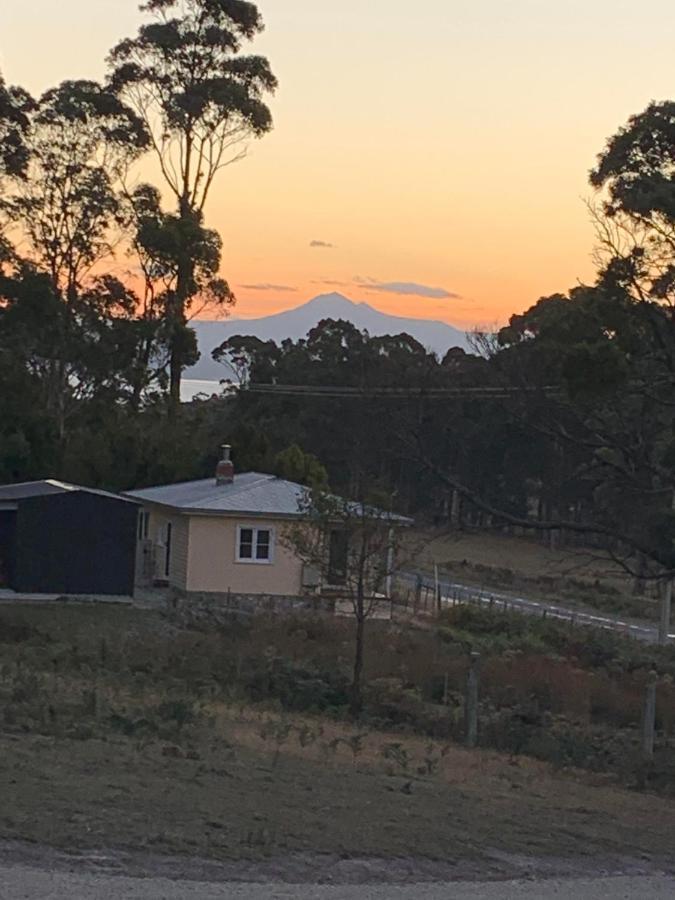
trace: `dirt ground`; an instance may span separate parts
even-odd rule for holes
[[[0,734],[0,840],[50,846],[59,852],[124,854],[123,872],[133,875],[158,874],[144,869],[149,855],[164,861],[162,873],[175,878],[205,876],[194,859],[226,866],[217,880],[257,880],[262,872],[269,881],[355,883],[437,881],[567,875],[642,874],[675,871],[672,837],[675,827],[675,802],[621,790],[595,777],[573,773],[554,773],[543,763],[454,747],[434,747],[422,740],[378,733],[359,737],[326,725],[321,741],[304,747],[302,720],[285,740],[275,724],[234,713],[206,736],[195,733],[175,744],[122,738],[79,740],[18,734]],[[16,852],[6,862],[17,863]]]

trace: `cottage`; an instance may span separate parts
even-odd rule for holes
[[[134,591],[136,541],[135,536],[138,502],[110,493],[53,480],[43,480],[28,483],[0,486],[0,587],[24,594],[104,595],[131,596]]]
[[[235,474],[228,446],[213,478],[131,491],[128,495],[143,504],[138,525],[138,584],[162,583],[189,594],[297,597],[318,586],[317,573],[308,568],[286,538],[289,524],[306,516],[307,487],[271,475],[254,472]],[[339,540],[330,540],[329,545],[332,556],[330,571],[340,571],[344,544]],[[392,517],[403,524],[409,520]]]

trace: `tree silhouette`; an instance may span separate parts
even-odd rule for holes
[[[277,82],[265,57],[241,55],[242,46],[262,31],[263,22],[255,4],[242,0],[150,0],[141,8],[152,15],[152,21],[141,26],[136,37],[123,40],[109,54],[111,88],[133,107],[146,124],[164,181],[175,200],[176,210],[167,224],[171,238],[165,245],[165,260],[174,268],[173,285],[166,304],[170,351],[170,399],[174,412],[180,400],[180,381],[190,352],[185,336],[189,308],[205,286],[195,275],[200,262],[194,251],[203,241],[213,243],[204,230],[204,208],[218,172],[243,155],[242,142],[249,137],[260,137],[272,128],[272,117],[263,97],[276,89]],[[234,301],[226,282],[209,282],[210,300],[221,306]]]
[[[0,73],[0,174],[21,175],[25,170],[28,159],[28,154],[25,142],[25,134],[28,128],[28,113],[32,105],[32,101],[28,93],[19,88],[7,86]]]

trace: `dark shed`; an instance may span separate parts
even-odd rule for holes
[[[17,485],[0,486],[0,584],[21,593],[71,594],[128,596],[133,594],[138,510],[137,502],[111,493],[48,480]]]

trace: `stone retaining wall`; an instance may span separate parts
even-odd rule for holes
[[[269,615],[288,615],[293,613],[312,612],[334,613],[336,600],[312,595],[294,597],[285,595],[257,594],[211,593],[172,591],[170,605],[180,616],[191,620],[209,618],[215,620],[232,616],[247,617],[264,614]]]

